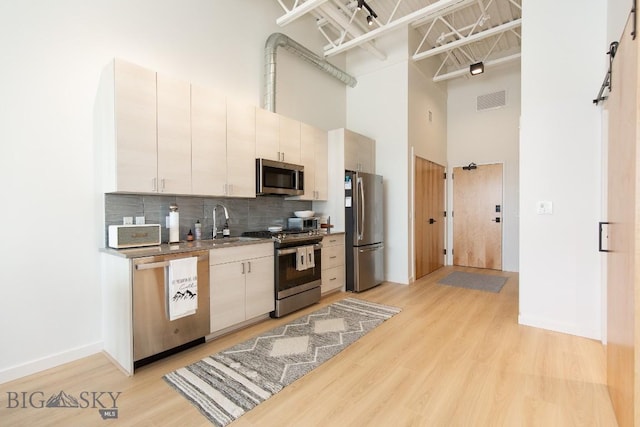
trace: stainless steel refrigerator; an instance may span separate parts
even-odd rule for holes
[[[356,292],[364,291],[381,283],[384,279],[384,249],[383,238],[384,234],[383,209],[383,178],[379,175],[359,172],[345,171],[345,228],[346,236],[345,240],[346,276],[346,290]]]

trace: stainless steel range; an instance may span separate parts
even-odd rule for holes
[[[321,291],[321,246],[322,237],[317,230],[284,230],[280,232],[272,233],[267,231],[245,232],[242,236],[253,237],[270,237],[274,240],[275,262],[274,276],[275,288],[274,292],[275,300],[275,310],[271,313],[271,317],[280,317],[320,301]]]

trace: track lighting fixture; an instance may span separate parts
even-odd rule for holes
[[[369,26],[372,26],[375,18],[379,17],[378,16],[372,8],[367,4],[365,0],[358,0],[357,7],[358,10],[365,8],[368,12],[369,13],[366,18],[367,22]]]
[[[481,62],[475,63],[470,65],[470,71],[471,75],[475,75],[482,74],[484,71],[484,65],[482,61]]]

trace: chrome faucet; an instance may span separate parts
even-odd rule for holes
[[[222,204],[218,204],[214,206],[213,211],[213,239],[217,238],[218,233],[222,233],[222,231],[219,232],[216,225],[216,213],[217,207],[222,207],[224,210],[225,219],[228,223],[229,217],[227,208],[223,205]]]

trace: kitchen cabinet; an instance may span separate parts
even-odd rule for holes
[[[254,106],[242,104],[228,100],[227,106],[227,179],[225,190],[225,195],[235,197],[256,197],[255,167],[256,127],[256,110]]]
[[[343,289],[345,282],[345,251],[344,234],[325,235],[322,242],[322,258],[321,263],[322,267],[321,278],[321,290],[322,294],[341,289]]]
[[[96,107],[98,135],[102,142],[102,165],[105,192],[121,192],[189,194],[191,189],[190,83],[169,78],[134,64],[116,59],[103,74]]]
[[[115,60],[105,70],[102,75],[96,105],[96,115],[97,133],[102,142],[101,166],[103,170],[103,185],[106,192],[157,192],[157,133],[156,100],[156,73],[152,71],[125,61]]]
[[[157,176],[158,182],[157,191],[172,194],[191,194],[191,112],[190,83],[170,78],[161,74],[157,74]]]
[[[302,123],[300,132],[301,148],[301,162],[304,167],[304,195],[294,198],[300,200],[326,200],[328,189],[328,145],[327,132],[309,125]]]
[[[375,141],[363,135],[341,128],[344,145],[344,159],[345,169],[348,170],[371,173],[375,173]]]
[[[196,85],[191,85],[191,158],[192,194],[211,196],[225,196],[227,187],[227,113],[226,98],[211,89]]]
[[[256,133],[256,158],[262,158],[289,163],[300,164],[301,149],[300,144],[300,122],[260,108],[256,108],[256,121],[255,125]]]
[[[263,243],[210,250],[210,328],[212,333],[222,330],[273,311],[275,307],[274,284],[274,254],[273,243]]]

